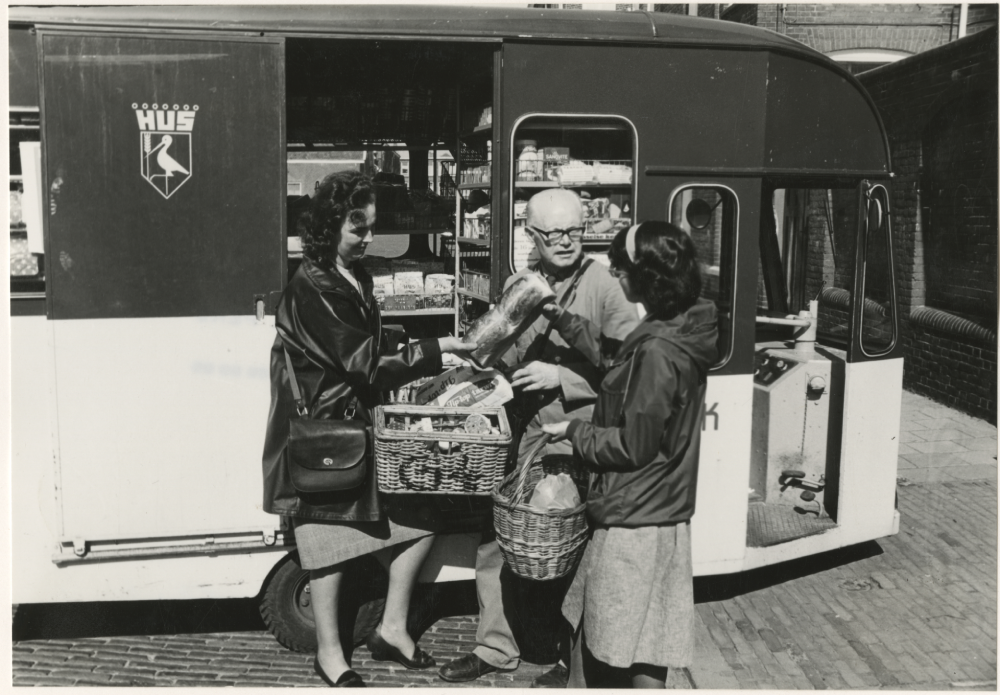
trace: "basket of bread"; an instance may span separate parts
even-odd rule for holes
[[[513,389],[501,372],[491,367],[541,313],[541,305],[554,299],[554,294],[540,274],[530,273],[511,284],[496,305],[473,323],[465,339],[478,345],[462,363],[435,377],[410,386],[397,393],[395,404],[376,407],[374,419],[374,451],[378,489],[387,493],[489,495],[502,477],[514,438],[503,405],[513,398]]]

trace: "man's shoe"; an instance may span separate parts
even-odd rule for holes
[[[569,675],[569,669],[560,663],[554,666],[551,670],[533,680],[530,686],[532,688],[567,688]]]
[[[475,680],[482,676],[493,672],[511,670],[515,669],[499,669],[482,660],[476,654],[471,653],[445,664],[439,671],[439,676],[444,680],[450,682],[465,682]]]

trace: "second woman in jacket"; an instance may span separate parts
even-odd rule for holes
[[[603,380],[592,423],[575,420],[542,427],[550,435],[569,438],[576,456],[592,472],[586,510],[594,532],[563,605],[563,613],[575,630],[569,687],[664,687],[668,667],[689,666],[693,650],[693,599],[689,521],[694,512],[700,435],[708,370],[716,359],[717,323],[714,303],[699,299],[700,274],[692,241],[681,229],[664,222],[644,222],[618,234],[609,251],[612,274],[619,278],[627,298],[644,306],[647,316],[619,347]],[[555,313],[555,326],[564,339],[598,362],[599,331],[577,316]]]

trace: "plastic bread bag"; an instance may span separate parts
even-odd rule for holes
[[[570,476],[566,473],[549,474],[537,484],[529,502],[529,506],[544,510],[552,510],[571,509],[581,505],[581,499],[576,485]]]
[[[527,273],[512,284],[503,294],[497,304],[474,322],[465,336],[465,340],[478,343],[478,347],[469,354],[469,359],[482,368],[490,367],[515,343],[517,339],[541,314],[541,309],[543,305],[554,300],[555,295],[544,278],[537,273]]]

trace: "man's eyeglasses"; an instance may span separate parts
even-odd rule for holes
[[[583,226],[574,227],[567,229],[541,230],[532,226],[527,226],[526,228],[542,237],[547,244],[555,244],[562,240],[564,235],[574,242],[581,240],[583,236],[584,230]]]

